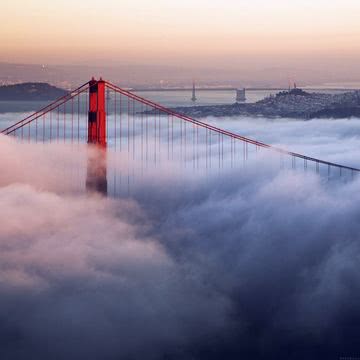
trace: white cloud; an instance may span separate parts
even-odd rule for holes
[[[26,357],[70,359],[127,358],[162,358],[219,358],[226,353],[231,358],[268,356],[282,358],[288,348],[297,353],[293,358],[320,357],[330,354],[354,353],[358,345],[350,339],[358,336],[354,320],[360,316],[359,297],[359,200],[360,180],[346,183],[328,182],[313,174],[259,170],[255,165],[208,176],[190,174],[180,178],[178,168],[169,171],[165,165],[143,177],[132,190],[132,199],[115,199],[87,195],[73,184],[74,177],[64,169],[79,166],[86,158],[86,148],[77,148],[77,152],[62,146],[22,144],[0,137],[0,180],[0,318],[1,350],[8,359],[21,359]],[[298,122],[290,121],[271,122],[249,119],[233,121],[222,119],[217,124],[244,134],[274,143],[293,144],[297,150],[334,160],[345,160],[353,164],[359,147],[359,120]],[[119,171],[125,172],[131,161],[112,162],[114,154],[109,152],[110,163]]]

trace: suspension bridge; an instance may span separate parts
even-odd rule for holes
[[[360,172],[360,169],[335,163],[293,152],[254,140],[187,116],[130,92],[102,79],[98,80],[93,79],[34,113],[17,122],[6,127],[1,133],[15,138],[19,141],[33,143],[46,143],[87,144],[97,148],[101,155],[87,164],[86,187],[104,193],[108,191],[107,149],[128,153],[128,158],[141,163],[141,168],[156,167],[163,161],[180,163],[182,167],[195,170],[211,171],[211,169],[237,168],[254,159],[263,158],[268,155],[277,159],[281,167],[315,172],[328,177],[353,177]]]

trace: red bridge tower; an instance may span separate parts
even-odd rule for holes
[[[101,78],[97,81],[93,78],[89,83],[89,102],[88,125],[88,144],[94,144],[99,145],[106,148],[106,126],[105,95],[105,82]]]
[[[106,113],[105,82],[101,78],[97,82],[93,77],[89,84],[89,101],[88,124],[88,144],[92,144],[96,146],[95,151],[89,154],[86,185],[87,189],[91,191],[95,191],[107,195],[107,175],[106,152]]]

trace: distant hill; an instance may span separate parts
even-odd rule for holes
[[[0,101],[44,101],[53,100],[66,94],[68,92],[63,89],[58,88],[47,83],[36,83],[30,82],[28,83],[24,83],[4,86],[0,86]]]
[[[269,118],[276,118],[280,117],[285,118],[310,119],[321,118],[337,118],[360,117],[360,91],[358,90],[339,94],[317,93],[312,93],[306,92],[300,89],[294,89],[290,91],[284,91],[266,98],[255,103],[239,103],[224,105],[201,106],[185,107],[177,107],[174,110],[186,115],[197,118],[201,118],[209,116],[221,117],[226,116],[261,116]]]

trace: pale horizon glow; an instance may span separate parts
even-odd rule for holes
[[[222,0],[186,0],[178,1],[158,0],[154,2],[147,0],[76,0],[5,0],[0,13],[0,40],[1,46],[0,61],[16,63],[102,65],[143,64],[197,66],[237,69],[241,65],[247,64],[261,67],[281,65],[317,64],[319,69],[331,70],[341,64],[356,71],[360,50],[360,2],[356,0]]]

